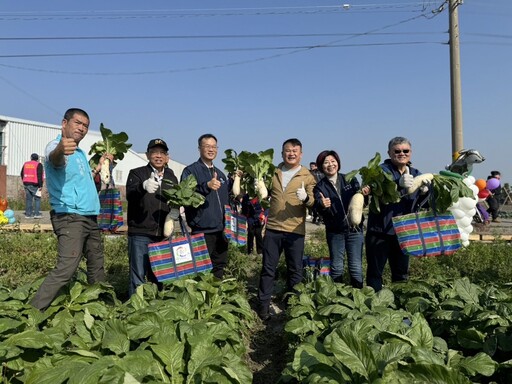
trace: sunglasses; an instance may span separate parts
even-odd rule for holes
[[[408,149],[399,150],[401,149],[395,149],[394,152],[396,154],[405,153],[403,154],[407,154],[411,151]]]

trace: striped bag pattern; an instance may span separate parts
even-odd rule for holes
[[[124,225],[123,210],[120,192],[117,188],[113,188],[99,191],[100,208],[100,212],[97,218],[99,228],[103,231],[115,231],[119,228]]]
[[[316,278],[321,275],[330,275],[330,257],[315,258],[308,256],[303,256],[303,268],[309,270],[313,272],[313,278],[317,279]]]
[[[317,268],[319,272],[319,275],[329,275],[330,273],[330,258],[328,257],[325,257],[317,259]]]
[[[451,255],[461,248],[460,232],[452,214],[448,213],[436,214],[431,211],[421,211],[401,216],[393,217],[393,225],[399,241],[403,253],[412,256],[422,257],[427,256]]]
[[[247,218],[241,214],[234,210],[227,204],[225,207],[225,224],[224,233],[229,241],[237,245],[241,246],[246,245],[247,241]]]
[[[209,272],[212,268],[212,264],[209,255],[205,239],[203,234],[197,234],[195,235],[190,235],[190,239],[185,236],[175,238],[175,239],[149,244],[148,249],[150,264],[153,272],[159,282],[171,280],[184,276],[196,274],[200,272]]]

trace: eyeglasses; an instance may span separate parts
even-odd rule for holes
[[[203,145],[200,147],[208,150],[217,150],[218,148],[218,146],[216,145]]]
[[[399,150],[401,149],[395,149],[394,152],[396,154],[405,153],[403,154],[407,154],[411,151],[409,149],[405,149]]]

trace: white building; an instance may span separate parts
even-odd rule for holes
[[[61,132],[61,126],[26,120],[0,115],[0,195],[10,198],[19,198],[23,190],[20,174],[23,164],[29,160],[32,153],[37,153],[42,161],[44,160],[44,151],[47,143],[56,138]],[[124,193],[126,182],[130,169],[145,165],[149,162],[144,154],[140,154],[130,149],[125,155],[122,161],[119,161],[112,175],[116,185]],[[90,130],[79,145],[81,149],[88,153],[93,143],[102,140],[101,132]],[[172,160],[168,164],[179,180],[185,165]]]

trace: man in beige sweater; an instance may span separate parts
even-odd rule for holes
[[[270,194],[270,206],[263,246],[263,262],[260,277],[258,296],[259,303],[257,311],[260,318],[265,321],[270,319],[269,309],[276,271],[281,253],[284,252],[287,269],[287,290],[293,293],[294,286],[302,281],[303,273],[303,266],[302,262],[304,250],[307,208],[314,205],[313,189],[316,183],[313,176],[307,168],[301,165],[302,155],[302,144],[298,139],[293,138],[285,141],[282,146],[282,155],[283,161],[276,169],[273,177],[272,188]]]

